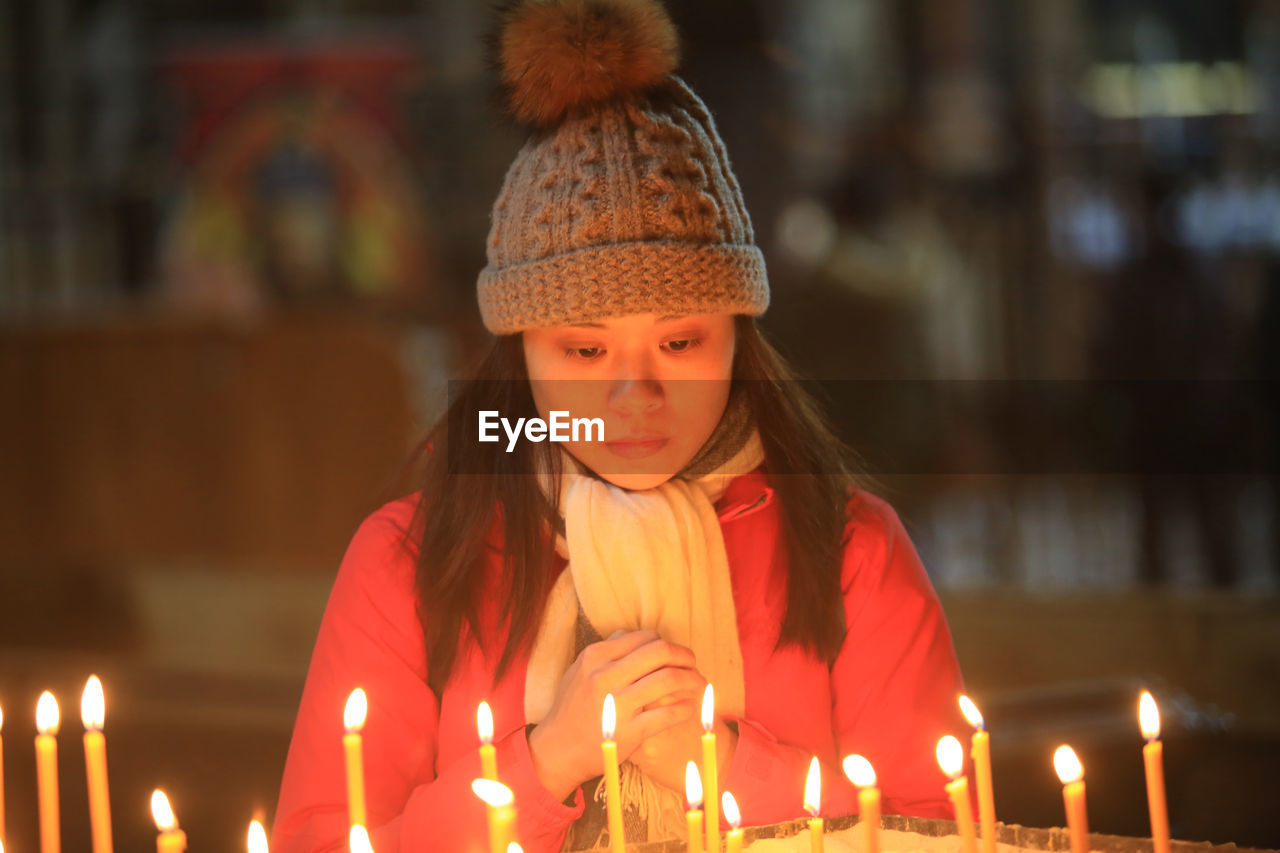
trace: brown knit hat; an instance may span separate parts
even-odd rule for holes
[[[657,0],[525,0],[506,13],[499,32],[500,68],[513,114],[534,131],[509,168],[491,215],[486,266],[478,278],[478,299],[484,324],[495,335],[637,313],[764,313],[770,300],[765,265],[723,143],[705,104],[673,71],[678,63],[678,42],[672,22]]]

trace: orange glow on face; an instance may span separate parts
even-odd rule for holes
[[[1055,752],[1053,759],[1055,770],[1060,780],[1064,785],[1078,781],[1083,777],[1083,767],[1076,754],[1070,746],[1062,745]]]
[[[56,735],[60,724],[60,711],[56,700],[52,693],[44,690],[38,701],[36,713],[37,728],[41,734]]]
[[[821,769],[818,759],[815,755],[811,761],[807,774],[804,792],[804,807],[811,816],[817,817],[820,811],[821,793]]]
[[[875,787],[877,779],[874,769],[869,761],[864,756],[857,754],[852,754],[845,757],[842,763],[843,770],[854,785],[860,788]]]
[[[1144,737],[1148,740],[1152,740],[1160,736],[1160,717],[1158,707],[1152,695],[1147,691],[1143,691],[1140,697],[1139,708],[1139,715],[1140,727]]]
[[[602,735],[604,740],[609,741],[613,740],[616,730],[616,707],[614,698],[612,694],[607,694],[604,700],[602,714]]]
[[[696,809],[702,805],[703,797],[703,790],[700,776],[696,762],[688,761],[686,767],[686,800],[690,809]]]

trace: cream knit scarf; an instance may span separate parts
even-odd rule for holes
[[[553,587],[531,655],[525,689],[525,712],[528,723],[540,722],[550,709],[562,676],[573,661],[580,613],[602,638],[621,630],[654,629],[665,639],[692,648],[700,671],[715,687],[717,716],[741,716],[744,710],[744,686],[741,651],[725,547],[714,505],[733,478],[757,468],[765,456],[743,395],[735,388],[719,425],[694,459],[673,478],[652,489],[631,492],[598,478],[563,450],[559,508],[565,527],[555,546],[569,563]],[[637,814],[650,840],[681,836],[684,826],[684,795],[653,781],[629,761],[622,764],[622,798],[626,807]],[[540,477],[545,492],[551,496],[552,477]],[[593,796],[604,799],[603,784]]]

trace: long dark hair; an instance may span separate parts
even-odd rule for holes
[[[549,442],[517,442],[509,454],[477,441],[477,411],[494,410],[508,418],[537,416],[518,333],[497,338],[476,366],[469,381],[459,384],[442,419],[429,432],[422,490],[408,541],[415,550],[418,610],[426,641],[429,686],[440,697],[464,642],[471,638],[488,658],[505,633],[496,670],[498,680],[536,634],[553,581],[553,541],[547,533],[559,523],[553,504],[542,492],[533,471],[559,472],[559,449]],[[818,403],[749,316],[737,315],[733,382],[743,384],[764,447],[764,471],[779,501],[781,535],[777,547],[785,547],[787,604],[777,646],[794,644],[831,663],[844,637],[840,576],[847,503],[851,488],[870,486],[871,480],[860,472],[855,453],[834,434]],[[503,570],[493,578],[487,552],[497,535]],[[503,624],[483,624],[481,601],[492,600]]]

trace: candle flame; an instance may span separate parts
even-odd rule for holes
[[[944,773],[952,779],[958,778],[963,771],[964,757],[963,749],[959,741],[954,736],[946,735],[939,740],[936,747],[936,756],[938,764]]]
[[[105,717],[105,702],[103,690],[100,680],[96,675],[91,675],[87,682],[82,694],[81,709],[82,721],[85,729],[99,731],[103,728]]]
[[[714,692],[712,684],[708,683],[704,691],[701,709],[701,720],[704,731],[709,732],[713,730],[715,717],[714,702]]]
[[[350,694],[344,709],[344,726],[349,733],[358,732],[364,725],[367,715],[368,704],[366,695],[362,688],[356,688]]]
[[[358,824],[352,826],[349,832],[349,849],[350,853],[373,853],[371,842],[366,828]]]
[[[818,759],[815,755],[811,761],[807,774],[804,792],[804,808],[813,817],[818,817],[820,810],[821,780],[821,771]]]
[[[151,799],[151,812],[158,830],[162,832],[172,831],[177,828],[177,821],[166,794],[161,789],[156,789],[153,793]]]
[[[480,701],[477,711],[477,727],[481,744],[488,744],[492,741],[494,730],[494,723],[491,709],[487,701]]]
[[[3,726],[3,712],[1,707],[0,709],[0,730],[2,730]],[[3,853],[2,849],[1,851],[0,849],[0,853]]]
[[[516,842],[512,842],[508,844],[507,853],[523,853],[522,847]]]
[[[739,829],[741,817],[738,806],[732,793],[725,791],[722,795],[721,801],[722,805],[722,811],[727,821],[733,829]]]
[[[255,819],[251,821],[248,831],[247,842],[248,853],[268,853],[269,848],[266,834],[263,825],[260,821]]]
[[[961,694],[958,699],[959,705],[964,716],[971,726],[980,730],[984,728],[984,720],[983,716],[975,704],[967,695]]]
[[[850,754],[843,759],[842,766],[845,773],[854,785],[861,788],[875,787],[877,779],[873,766],[864,756],[857,754]]]
[[[486,779],[475,779],[472,783],[472,791],[488,805],[495,807],[510,806],[514,801],[514,795],[510,788],[501,783]]]
[[[1083,768],[1075,752],[1070,746],[1062,745],[1055,752],[1053,760],[1056,772],[1060,780],[1064,785],[1078,781],[1083,777]]]
[[[60,714],[57,702],[52,693],[46,690],[41,695],[38,701],[36,714],[37,728],[41,734],[56,735],[58,731],[60,722]]]
[[[688,761],[686,767],[686,799],[690,809],[696,809],[702,805],[703,797],[703,788],[697,765],[694,761]]]
[[[1160,717],[1158,707],[1151,693],[1144,690],[1140,696],[1139,707],[1139,715],[1140,727],[1143,735],[1148,741],[1160,737]]]
[[[603,705],[602,716],[602,735],[604,740],[609,741],[614,739],[616,728],[616,707],[613,695],[611,693],[606,695]]]

